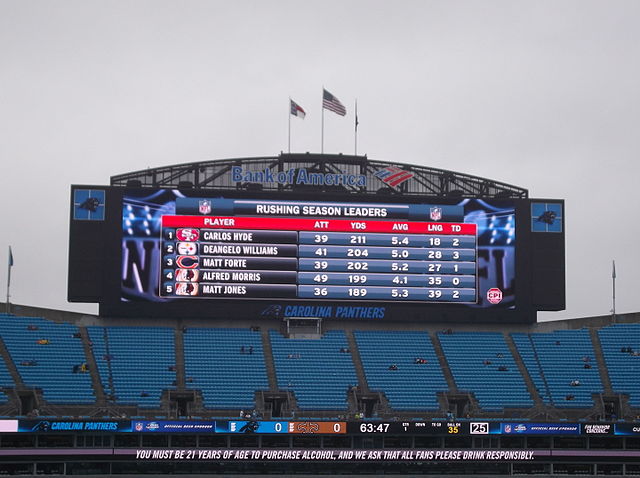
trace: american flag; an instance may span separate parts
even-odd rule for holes
[[[300,107],[297,103],[292,100],[290,100],[290,114],[301,118],[304,119],[306,114],[302,107]]]
[[[334,96],[329,92],[323,88],[323,108],[332,111],[341,116],[346,116],[346,109],[342,103]]]
[[[389,167],[379,170],[374,175],[387,185],[394,187],[398,186],[411,178],[415,175],[412,172],[406,171],[394,166],[389,166]]]

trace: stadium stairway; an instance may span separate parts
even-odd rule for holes
[[[450,368],[448,363],[445,357],[440,340],[436,334],[429,333],[432,343],[442,371],[448,386],[451,393],[458,393],[458,390]]]
[[[106,405],[106,398],[99,375],[98,366],[92,348],[87,329],[83,326],[78,327],[85,355],[91,378],[93,388],[96,399],[96,405],[101,407]]]
[[[351,352],[352,359],[358,381],[358,387],[362,393],[368,393],[370,392],[364,371],[362,361],[358,347],[352,330],[345,331],[347,339],[348,345]]]
[[[176,376],[176,387],[177,391],[185,391],[185,370],[184,347],[184,331],[183,327],[179,326],[174,329],[175,356]]]
[[[263,349],[265,366],[269,385],[269,390],[274,392],[278,390],[278,387],[272,348],[268,330],[264,328],[261,331],[261,337]]]
[[[553,407],[554,406],[554,402],[549,383],[544,373],[541,361],[536,349],[535,348],[533,340],[531,337],[531,334],[527,334],[528,338],[528,342],[531,346],[531,351],[532,349],[534,359],[536,363],[542,383],[544,387],[544,395],[549,402],[549,405]],[[521,360],[524,361],[524,360],[521,355]]]
[[[598,329],[594,328],[590,328],[589,330],[596,360],[600,373],[600,377],[603,385],[604,393],[607,395],[612,395],[613,393],[609,371],[606,364],[602,347],[598,333]]]
[[[503,332],[504,339],[512,355],[530,394],[534,401],[534,406],[539,407],[544,407],[543,401],[524,363],[510,334]]]

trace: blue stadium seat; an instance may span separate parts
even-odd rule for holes
[[[592,393],[602,393],[603,387],[590,335],[587,329],[579,330],[562,330],[549,333],[515,333],[511,334],[531,378],[545,403],[560,408],[591,408],[594,404],[592,397]],[[570,386],[573,381],[578,381],[580,386]],[[570,400],[566,400],[568,396],[574,397]],[[590,368],[585,368],[585,364],[589,364]]]
[[[601,328],[598,333],[612,388],[615,393],[624,393],[629,395],[629,405],[636,408],[640,408],[640,324],[617,324]],[[631,353],[625,350],[631,348]]]
[[[392,409],[400,410],[438,410],[439,406],[436,393],[448,391],[448,387],[430,338],[427,332],[393,331],[354,331],[367,382],[371,390],[384,392]],[[426,364],[415,364],[416,357],[426,359]],[[391,364],[397,364],[397,370],[389,370]]]
[[[352,359],[351,354],[340,352],[340,349],[347,349],[348,345],[344,331],[333,330],[325,332],[321,339],[292,339],[283,337],[280,333],[274,330],[269,330],[278,385],[280,389],[294,391],[299,409],[315,410],[348,410],[347,394],[349,387],[357,385],[358,381]]]
[[[175,366],[174,328],[164,327],[138,327],[134,326],[112,327],[93,326],[88,328],[90,339],[93,343],[93,350],[105,394],[115,396],[116,403],[124,405],[136,405],[142,408],[159,408],[162,389],[175,389],[176,372],[169,370],[169,366]],[[111,356],[111,360],[107,360],[107,356]]]
[[[533,406],[533,401],[512,355],[501,333],[489,332],[457,332],[452,334],[438,333],[438,337],[454,379],[459,390],[473,392],[481,408],[487,411],[501,411],[507,408],[524,408]],[[499,370],[502,366],[507,370]],[[488,360],[491,364],[484,364]]]
[[[0,388],[11,388],[15,387],[14,382],[6,365],[4,360],[0,360]],[[0,390],[0,405],[8,402],[8,396],[4,392]],[[0,316],[0,321],[5,319]]]
[[[201,390],[205,408],[214,409],[255,409],[254,395],[257,390],[269,390],[261,338],[261,333],[245,329],[223,328],[188,328],[184,336],[186,386],[190,389]]]
[[[44,399],[53,404],[90,404],[95,402],[90,373],[73,373],[73,366],[87,362],[81,340],[73,336],[79,331],[77,326],[67,323],[58,323],[40,318],[5,316],[0,321],[0,333],[21,377],[25,385],[42,389]],[[47,344],[37,344],[42,340],[47,340]],[[25,365],[31,361],[35,361],[36,365]]]

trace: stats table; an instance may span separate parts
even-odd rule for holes
[[[393,301],[471,303],[477,302],[477,225],[472,223],[432,222],[399,220],[227,216],[165,215],[162,219],[162,265],[161,296],[262,299],[269,298],[363,301]]]

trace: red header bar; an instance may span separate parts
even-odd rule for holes
[[[472,223],[448,223],[426,222],[400,221],[389,220],[381,221],[361,220],[292,218],[268,217],[234,217],[212,216],[162,216],[162,226],[173,228],[183,227],[215,229],[276,230],[343,232],[412,234],[453,235],[476,235],[477,225]]]

